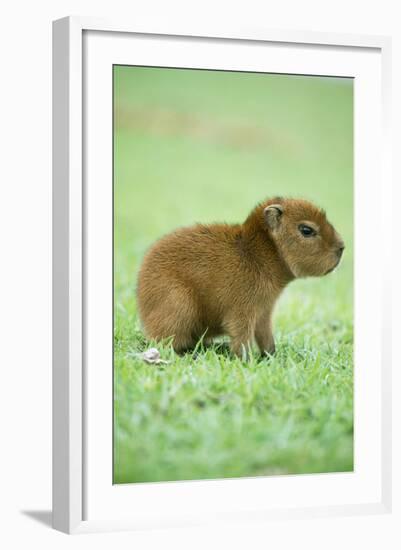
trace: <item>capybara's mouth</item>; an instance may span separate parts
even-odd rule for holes
[[[339,258],[335,264],[334,265],[334,266],[327,270],[324,274],[324,276],[334,271],[338,266],[341,260],[341,258]]]

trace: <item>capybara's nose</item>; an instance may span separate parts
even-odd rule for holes
[[[337,249],[337,255],[340,259],[342,256],[343,252],[345,248],[345,247],[344,243],[340,243],[339,247]]]

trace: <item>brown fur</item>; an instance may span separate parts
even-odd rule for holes
[[[174,349],[179,352],[192,347],[203,335],[208,340],[224,333],[230,336],[232,352],[240,356],[246,354],[254,338],[262,353],[273,353],[275,348],[272,330],[272,313],[276,300],[289,282],[299,277],[324,275],[333,270],[339,262],[344,244],[337,232],[327,220],[324,212],[305,200],[276,198],[258,204],[243,224],[234,225],[222,224],[200,225],[179,229],[158,240],[146,254],[139,273],[137,294],[140,317],[147,337],[158,340],[172,337]],[[303,222],[317,230],[316,236],[306,238],[300,233],[299,226]]]

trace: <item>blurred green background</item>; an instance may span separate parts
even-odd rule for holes
[[[114,403],[114,483],[353,470],[353,83],[352,79],[114,66],[114,296],[115,300]],[[165,367],[146,365],[136,354],[156,343],[145,342],[136,313],[135,288],[138,268],[147,248],[158,238],[176,227],[201,222],[242,222],[256,203],[274,194],[306,198],[326,209],[328,217],[346,241],[346,252],[340,268],[325,278],[294,281],[285,291],[276,309],[275,328],[277,352],[273,361],[255,357],[245,364],[218,347],[179,357],[167,346],[158,346],[164,358],[171,362]]]

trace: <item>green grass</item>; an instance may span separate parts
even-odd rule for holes
[[[353,470],[353,283],[352,84],[350,80],[286,76],[186,71],[122,67],[115,68],[114,210],[115,218],[114,249],[115,308],[114,395],[115,416],[114,479],[116,483],[342,471]],[[322,206],[347,243],[346,254],[339,269],[325,278],[300,280],[289,285],[277,305],[275,318],[276,356],[263,360],[256,354],[247,364],[230,356],[225,347],[219,345],[177,357],[168,344],[157,345],[168,365],[149,365],[139,360],[136,353],[156,344],[145,341],[136,312],[135,291],[137,271],[145,251],[156,238],[179,226],[215,221],[242,222],[257,201],[276,194],[305,197]]]

